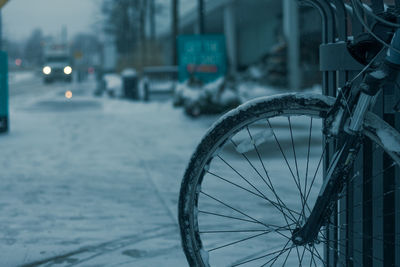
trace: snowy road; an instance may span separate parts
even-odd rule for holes
[[[180,243],[176,219],[176,209],[180,180],[190,155],[198,141],[215,118],[192,120],[184,116],[181,110],[172,108],[172,104],[155,102],[147,104],[92,97],[93,81],[82,84],[54,84],[47,86],[42,85],[39,77],[33,77],[28,81],[18,82],[10,86],[10,134],[0,136],[0,164],[1,168],[0,203],[0,266],[131,266],[186,266]],[[66,90],[71,90],[74,96],[68,101],[64,96]]]

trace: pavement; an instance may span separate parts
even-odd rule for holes
[[[24,79],[16,79],[10,86],[10,133],[0,136],[0,161],[1,173],[0,196],[0,266],[187,266],[180,244],[177,220],[177,201],[181,179],[190,156],[198,142],[216,117],[207,117],[194,120],[185,116],[181,109],[174,109],[169,100],[146,103],[92,96],[95,84],[92,78],[83,83],[56,83],[44,86],[39,75],[29,75]],[[72,99],[65,98],[65,91],[72,91]]]

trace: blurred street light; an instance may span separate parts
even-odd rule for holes
[[[46,65],[43,69],[43,73],[46,75],[49,75],[51,72],[51,67],[47,66]]]
[[[68,90],[68,91],[65,92],[65,96],[67,99],[71,99],[72,97],[72,92]]]
[[[64,73],[67,75],[70,75],[72,72],[72,68],[70,66],[66,66],[64,69]]]

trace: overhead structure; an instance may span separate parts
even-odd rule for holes
[[[8,2],[10,1],[8,0],[0,0],[0,8],[1,8]]]

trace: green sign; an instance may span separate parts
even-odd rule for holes
[[[6,132],[8,129],[8,75],[8,60],[7,53],[0,51],[0,132]]]
[[[225,39],[223,35],[183,35],[178,37],[178,50],[179,72],[179,80],[183,82],[192,77],[199,79],[205,82],[210,82],[226,74],[226,58]]]

